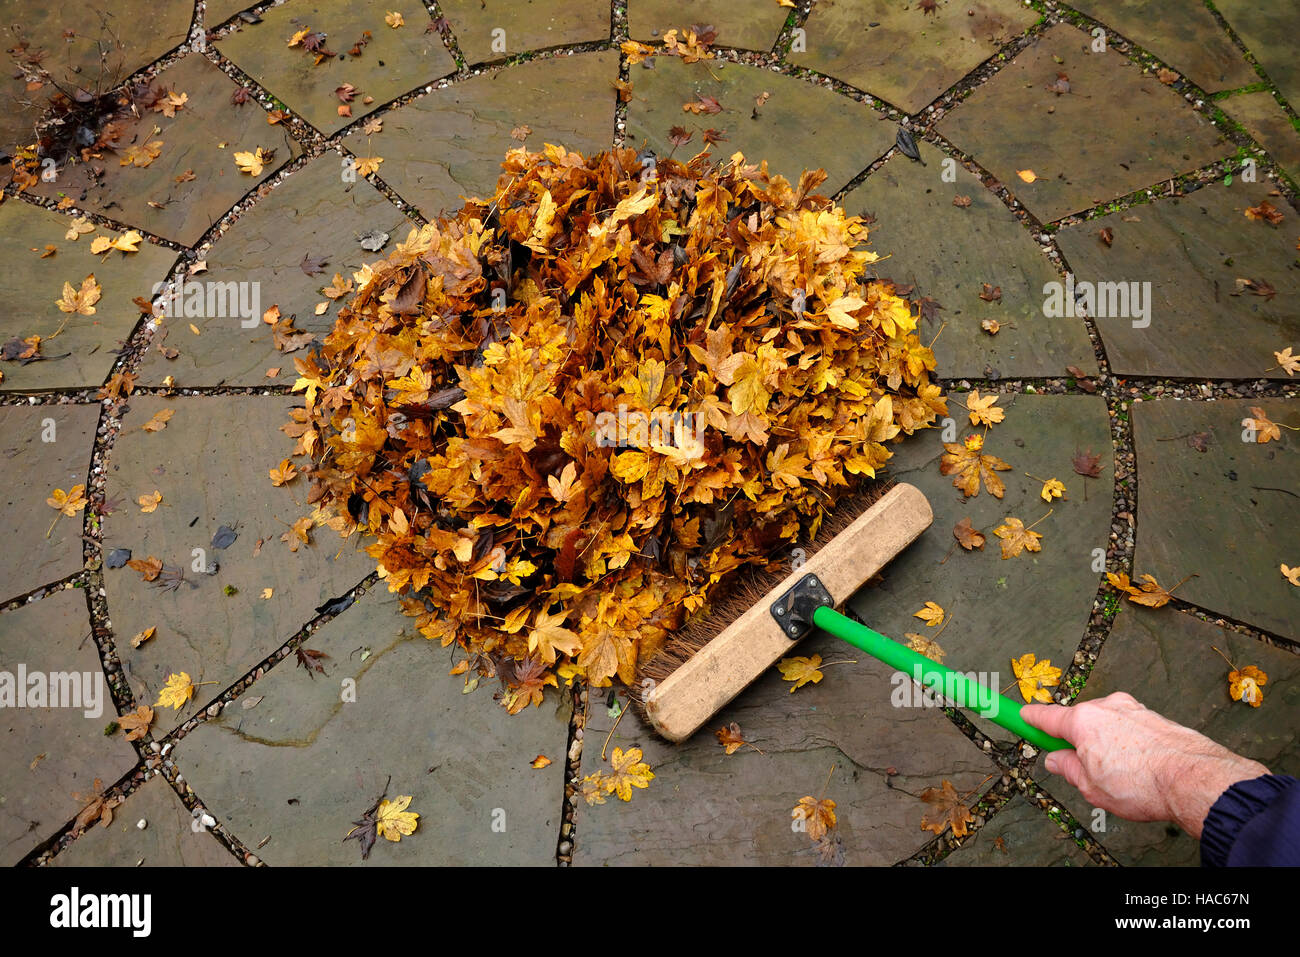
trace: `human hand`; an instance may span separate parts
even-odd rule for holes
[[[1133,821],[1172,821],[1198,840],[1207,814],[1220,795],[1234,783],[1270,773],[1263,765],[1239,756],[1197,732],[1180,725],[1143,706],[1127,693],[1120,692],[1070,706],[1030,704],[1022,707],[1021,716],[1031,724],[1074,745],[1074,750],[1051,751],[1046,758],[1047,771],[1064,777],[1093,805]]]

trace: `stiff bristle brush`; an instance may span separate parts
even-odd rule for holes
[[[953,705],[967,708],[1047,751],[1072,746],[1026,723],[1020,715],[1021,705],[964,674],[936,662],[835,610],[929,527],[934,517],[926,497],[911,484],[881,484],[842,501],[824,520],[801,565],[785,576],[769,568],[756,573],[714,605],[708,617],[685,626],[641,669],[633,705],[658,733],[672,742],[685,741],[778,660],[792,653],[795,644],[816,628],[832,634],[920,682]]]

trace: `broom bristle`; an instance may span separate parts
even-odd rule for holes
[[[654,688],[680,668],[727,628],[743,613],[759,602],[775,598],[768,593],[790,575],[789,566],[773,563],[765,567],[744,569],[730,583],[724,584],[718,596],[711,600],[708,614],[682,625],[655,655],[637,669],[637,688],[643,688],[648,679]],[[810,558],[834,539],[896,484],[891,480],[879,480],[843,498],[824,518],[816,536],[805,548],[806,558]],[[629,702],[643,722],[653,727],[640,694],[634,691]]]

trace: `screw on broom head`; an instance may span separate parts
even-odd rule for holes
[[[793,646],[768,608],[806,574],[817,573],[837,606],[927,528],[933,516],[923,495],[911,485],[879,482],[843,500],[826,516],[814,540],[805,548],[807,558],[797,570],[775,564],[743,575],[712,605],[707,615],[684,626],[640,671],[631,706],[658,733],[672,741],[683,741]]]

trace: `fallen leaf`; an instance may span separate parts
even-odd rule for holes
[[[417,828],[419,813],[406,811],[412,800],[412,796],[397,796],[393,801],[382,800],[375,814],[377,835],[397,843],[404,836],[410,836]]]
[[[1280,567],[1281,574],[1293,585],[1300,586],[1300,566],[1294,567],[1290,567],[1283,563]]]
[[[956,195],[952,202],[953,205],[960,208],[966,208],[971,206],[972,201],[970,196],[966,195]]]
[[[1053,667],[1049,658],[1037,662],[1034,653],[1026,653],[1019,658],[1011,660],[1013,672],[1018,681],[1018,687],[1026,702],[1052,703],[1052,697],[1047,688],[1059,685],[1061,669]]]
[[[152,626],[147,629],[140,632],[133,637],[130,641],[131,646],[138,649],[141,645],[153,637],[156,631],[156,626]]]
[[[808,657],[796,656],[784,659],[777,663],[777,668],[781,672],[783,680],[794,682],[790,690],[791,693],[808,683],[818,683],[825,675],[818,669],[823,660],[819,654]]]
[[[1017,174],[1025,183],[1033,183],[1038,178],[1032,169],[1027,169],[1025,170],[1018,170]]]
[[[904,637],[908,639],[907,647],[938,663],[942,663],[946,654],[940,645],[935,641],[926,638],[922,635],[917,633],[905,633]]]
[[[830,799],[817,799],[809,795],[800,798],[798,803],[792,810],[792,820],[801,820],[808,835],[813,841],[819,841],[833,828],[837,827],[837,818],[835,812],[836,802]]]
[[[392,11],[385,14],[384,19],[388,26],[395,29],[403,26],[405,22],[402,14],[396,11]]]
[[[744,738],[738,722],[733,722],[714,732],[720,744],[725,747],[725,753],[729,755],[749,744]]]
[[[1263,444],[1273,440],[1281,440],[1280,426],[1268,418],[1261,407],[1249,407],[1253,417],[1244,418],[1241,422],[1243,426],[1255,432],[1255,440],[1257,444]]]
[[[1229,691],[1233,700],[1241,701],[1257,709],[1262,704],[1263,696],[1262,686],[1268,682],[1268,675],[1252,664],[1240,670],[1232,670],[1229,675]]]
[[[148,705],[139,705],[135,711],[123,715],[118,718],[118,725],[125,733],[126,741],[141,740],[148,732],[154,717],[154,709]]]
[[[282,486],[290,482],[298,475],[298,471],[291,461],[287,458],[282,461],[278,467],[269,470],[269,475],[272,481],[273,486],[278,487]]]
[[[53,489],[46,501],[49,506],[56,509],[64,516],[72,517],[85,508],[88,502],[84,494],[85,484],[78,484],[73,486],[66,492],[58,488]]]
[[[981,398],[977,389],[973,390],[965,402],[971,424],[991,426],[1004,420],[1004,410],[994,407],[999,397],[994,393]]]
[[[169,421],[175,413],[175,409],[169,408],[158,410],[146,423],[141,426],[142,430],[149,432],[157,432],[163,430]]]
[[[1275,351],[1274,356],[1280,367],[1290,376],[1294,375],[1296,371],[1300,371],[1300,355],[1292,355],[1292,347],[1288,347],[1282,351]]]
[[[648,764],[643,762],[642,749],[634,747],[625,752],[616,747],[611,758],[612,773],[606,777],[603,783],[607,793],[616,793],[620,800],[631,801],[633,788],[645,789],[655,776]]]
[[[924,621],[928,627],[934,627],[942,624],[945,618],[946,614],[944,609],[936,603],[932,601],[926,601],[924,607],[913,614],[913,616]]]
[[[233,154],[233,158],[241,172],[256,176],[261,174],[265,165],[270,159],[259,145],[254,152],[238,151]]]
[[[544,755],[539,754],[530,764],[531,767],[535,769],[543,769],[551,765],[553,761]]]
[[[155,702],[155,706],[169,706],[177,710],[184,706],[193,696],[195,688],[188,673],[184,672],[178,674],[169,674],[166,680],[166,684],[160,693],[159,699]]]
[[[1045,501],[1050,503],[1055,498],[1064,498],[1064,494],[1066,489],[1065,485],[1057,479],[1052,478],[1045,481],[1040,492],[1040,497]]]
[[[931,818],[931,811],[927,811],[922,817],[921,828],[939,835],[950,826],[955,837],[965,836],[968,831],[967,825],[973,822],[974,818],[949,780],[944,779],[941,788],[928,788],[922,792],[919,799],[932,806],[936,816]]]
[[[1009,470],[1011,466],[996,456],[983,453],[983,437],[977,434],[967,437],[963,443],[944,443],[946,453],[942,456],[940,470],[943,475],[957,474],[952,483],[968,498],[978,494],[981,477],[987,492],[997,498],[1003,498],[1005,485],[995,472]]]
[[[1246,208],[1244,214],[1249,219],[1259,221],[1265,221],[1273,225],[1278,225],[1283,221],[1284,217],[1283,213],[1266,200],[1256,206]]]
[[[984,535],[973,528],[969,517],[965,517],[954,526],[953,533],[960,545],[966,550],[983,549],[986,539]]]
[[[70,283],[64,282],[62,297],[54,301],[61,311],[69,314],[92,315],[96,313],[95,305],[100,299],[103,292],[93,273],[84,278],[79,289],[74,289]]]
[[[1072,465],[1075,473],[1088,477],[1099,477],[1101,469],[1100,454],[1094,454],[1090,448],[1086,453],[1078,449],[1072,458]]]
[[[148,514],[154,512],[161,502],[162,496],[160,491],[156,490],[151,494],[142,495],[136,498],[142,513]]]

